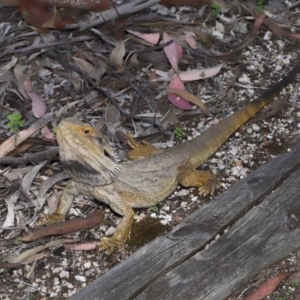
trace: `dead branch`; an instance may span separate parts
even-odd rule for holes
[[[149,1],[141,0],[135,0],[119,6],[97,14],[97,19],[95,20],[80,22],[76,24],[70,24],[65,27],[65,29],[71,29],[80,28],[80,31],[99,25],[113,20],[125,15],[132,14],[133,14],[140,11],[159,3],[161,1],[159,0],[147,0]]]
[[[42,228],[40,228],[25,235],[22,239],[23,242],[27,242],[31,241],[36,240],[42,237],[56,235],[61,235],[85,229],[89,229],[98,226],[100,226],[104,218],[104,214],[102,210],[100,210],[88,215],[86,219],[76,218],[55,224],[50,225]]]
[[[42,151],[37,153],[29,154],[25,156],[21,157],[4,157],[0,158],[0,164],[3,165],[20,165],[29,163],[33,161],[42,161],[48,159],[50,159],[58,154],[58,147],[51,147],[51,148],[45,151]]]
[[[67,8],[74,8],[87,10],[96,11],[101,11],[105,10],[109,8],[109,1],[107,0],[94,0],[90,1],[72,0],[36,0],[45,6],[52,7],[54,7],[52,6]],[[19,0],[3,0],[3,4],[7,6],[19,6]]]

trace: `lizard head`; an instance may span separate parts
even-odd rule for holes
[[[108,138],[104,136],[96,130],[90,125],[82,122],[74,118],[66,118],[60,122],[57,128],[57,139],[59,146],[59,153],[61,162],[66,172],[76,181],[93,186],[94,187],[109,184],[113,182],[118,174],[118,166],[113,148],[109,144]]]

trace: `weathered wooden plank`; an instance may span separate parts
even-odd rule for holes
[[[253,205],[257,205],[262,198],[271,191],[294,171],[298,169],[300,165],[300,143],[295,146],[291,152],[282,155],[274,159],[234,185],[200,210],[196,212],[172,230],[173,231],[165,237],[157,239],[139,250],[126,260],[109,271],[80,292],[70,298],[73,300],[84,299],[119,299],[121,294],[123,299],[135,298],[158,278],[169,272],[200,251],[219,233],[223,232],[226,227],[232,224],[248,211]]]
[[[223,300],[263,268],[281,259],[300,247],[300,227],[298,223],[288,225],[292,213],[300,221],[300,170],[298,170],[284,183],[279,187],[260,204],[252,208],[249,212],[233,225],[227,233],[223,235],[207,250],[201,251],[151,284],[144,292],[135,299],[180,299]]]

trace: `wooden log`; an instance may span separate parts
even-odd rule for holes
[[[159,238],[139,250],[126,260],[110,270],[81,291],[70,298],[71,300],[86,299],[145,299],[210,299],[223,299],[230,294],[262,268],[284,257],[300,246],[299,231],[298,225],[291,230],[290,226],[291,214],[297,215],[300,210],[300,201],[295,201],[300,195],[300,174],[298,170],[300,166],[300,142],[291,151],[274,159],[234,185],[211,202],[193,214],[177,226],[165,237]],[[220,234],[221,238],[211,245],[209,249],[204,249]],[[224,233],[229,226],[229,231]]]

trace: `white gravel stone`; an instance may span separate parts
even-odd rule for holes
[[[111,235],[115,232],[115,228],[113,227],[111,227],[107,230],[106,230],[105,234],[107,235]]]
[[[259,131],[260,130],[260,126],[256,125],[258,124],[253,124],[252,127],[254,131]]]
[[[65,270],[61,271],[59,275],[61,279],[62,278],[69,278],[69,272],[67,271],[63,271]]]
[[[86,282],[86,277],[84,276],[79,275],[75,275],[75,279],[80,282]]]

